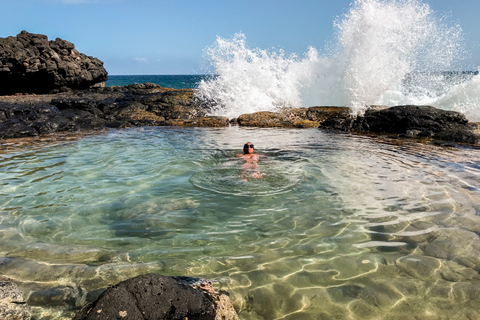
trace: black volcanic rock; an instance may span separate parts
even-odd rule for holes
[[[379,132],[404,133],[411,130],[418,130],[422,136],[430,137],[439,132],[465,126],[468,122],[465,116],[459,112],[442,110],[429,106],[406,105],[404,106],[397,106],[380,110],[366,110],[364,117],[365,122],[363,126],[365,130]]]
[[[142,126],[174,126],[197,127],[223,127],[228,126],[228,118],[212,116],[206,117],[206,109],[194,99],[194,89],[179,89],[163,88],[158,85],[146,84],[122,87],[116,87],[94,88],[54,94],[0,96],[0,139],[38,136],[58,132],[70,132],[82,130],[95,130],[107,128],[122,128]]]
[[[58,38],[53,41],[49,41],[46,35],[34,34],[23,31],[15,37],[0,38],[0,95],[20,93],[47,93],[55,90],[78,89],[84,89],[107,80],[107,72],[103,66],[103,62],[96,58],[78,52],[72,43]]]
[[[122,128],[144,126],[218,127],[227,127],[230,121],[225,117],[215,116],[207,116],[208,108],[196,98],[194,89],[179,89],[163,88],[157,84],[146,83],[117,87],[93,88],[53,94],[0,96],[0,139],[37,136],[58,132],[70,132],[82,130],[95,130],[107,128]],[[430,106],[418,106],[413,105],[391,107],[375,106],[366,111],[364,116],[353,116],[346,107],[319,107],[282,109],[277,112],[260,112],[242,115],[230,122],[243,126],[299,128],[317,127],[324,129],[358,133],[393,134],[409,138],[425,138],[471,144],[480,145],[480,128],[471,123],[459,112],[441,110]]]
[[[441,140],[472,144],[480,144],[480,136],[475,133],[471,125],[463,114],[459,112],[442,110],[429,106],[406,105],[404,106],[396,106],[388,108],[383,108],[379,110],[374,108],[367,110],[363,116],[354,117],[352,116],[331,118],[322,123],[320,127],[324,129],[336,130],[349,132],[392,133],[411,138],[431,138]]]
[[[463,113],[443,110],[428,106],[404,105],[406,106],[397,106],[381,110],[367,110],[364,115],[363,119],[360,118],[357,124],[358,129],[373,132],[383,132],[403,134],[409,137],[422,137],[473,144],[478,144],[480,141],[480,137],[472,132],[472,128],[468,125],[468,121]]]
[[[222,319],[229,320],[239,320],[229,299],[224,295],[216,293],[209,282],[198,278],[182,277],[169,277],[156,274],[147,274],[132,278],[110,287],[94,302],[86,306],[75,316],[73,320],[132,319],[170,320],[175,319],[206,320]]]

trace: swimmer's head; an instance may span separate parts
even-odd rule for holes
[[[244,154],[246,154],[253,153],[254,151],[254,145],[252,143],[248,142],[244,145],[243,150]]]

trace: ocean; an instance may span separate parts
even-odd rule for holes
[[[340,87],[334,85],[342,82],[337,73],[310,75],[315,79],[305,80],[306,83],[289,83],[290,79],[286,79],[290,71],[274,69],[275,73],[271,70],[266,72],[262,66],[265,61],[258,61],[253,65],[248,66],[256,71],[246,72],[242,71],[243,63],[231,69],[231,74],[221,74],[209,75],[110,75],[105,83],[107,87],[149,82],[157,84],[163,87],[176,89],[189,88],[197,89],[200,97],[217,101],[220,108],[212,112],[217,115],[233,118],[243,113],[249,113],[259,111],[274,111],[279,107],[307,107],[323,105],[350,106],[354,112],[361,112],[365,109],[365,105],[383,105],[392,106],[405,104],[430,105],[438,108],[457,111],[464,113],[470,121],[480,122],[480,78],[479,71],[413,71],[399,75],[400,80],[388,87],[382,92],[375,86],[362,89],[362,93],[377,97],[368,102],[349,101],[345,100],[347,90],[340,92]],[[278,79],[285,79],[286,83],[271,85],[271,77]],[[359,95],[355,95],[357,99],[365,99]],[[231,77],[237,73],[237,78]],[[367,93],[373,89],[374,93]],[[267,87],[264,81],[268,82]]]
[[[130,84],[142,83],[149,82],[157,84],[165,88],[172,88],[176,89],[187,88],[197,88],[200,81],[209,79],[211,77],[208,75],[109,75],[108,79],[105,83],[106,87],[117,86],[124,86]]]

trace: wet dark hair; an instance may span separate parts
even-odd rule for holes
[[[244,144],[243,149],[244,154],[247,154],[248,146],[250,144],[251,144],[254,150],[254,145],[252,143],[248,142]]]

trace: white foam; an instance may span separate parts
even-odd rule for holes
[[[218,105],[211,114],[235,117],[241,114],[259,111],[273,111],[280,107],[295,107],[321,105],[350,106],[353,112],[362,112],[369,105],[429,104],[443,109],[463,111],[471,120],[476,120],[480,112],[480,76],[451,79],[461,76],[457,73],[445,74],[441,72],[458,69],[464,55],[462,31],[458,24],[450,25],[434,15],[430,7],[418,0],[357,0],[352,3],[349,12],[335,21],[337,43],[322,55],[312,46],[302,57],[285,55],[281,50],[275,51],[248,47],[244,34],[236,34],[231,40],[218,37],[214,45],[206,50],[207,56],[213,66],[216,77],[200,83],[198,97],[215,101]]]

